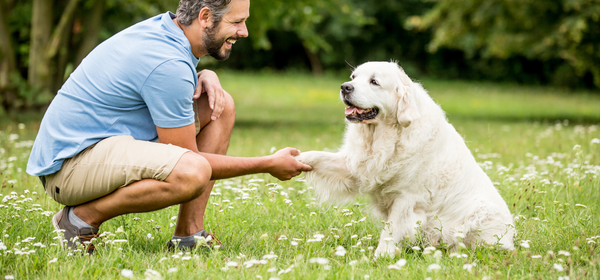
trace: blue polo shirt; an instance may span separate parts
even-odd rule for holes
[[[66,81],[53,100],[44,116],[27,165],[27,173],[34,176],[50,175],[60,170],[64,160],[74,156],[86,148],[108,137],[120,135],[129,135],[139,140],[156,141],[158,137],[156,127],[169,128],[182,127],[194,123],[193,101],[192,97],[197,83],[197,75],[196,68],[199,60],[192,54],[190,44],[181,29],[176,26],[172,20],[174,14],[167,12],[136,24],[120,32],[97,46],[82,62]]]

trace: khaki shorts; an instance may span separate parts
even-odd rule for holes
[[[190,150],[173,145],[137,140],[130,136],[113,136],[105,139],[89,147],[72,158],[65,160],[60,170],[53,174],[44,176],[46,192],[56,201],[64,205],[73,206],[85,203],[109,194],[122,187],[143,179],[152,179],[164,181],[169,175],[183,154]]]

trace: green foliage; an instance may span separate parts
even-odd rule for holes
[[[456,0],[437,1],[437,5],[422,16],[411,17],[405,22],[408,28],[433,29],[433,37],[427,48],[433,53],[443,47],[455,48],[464,51],[468,59],[479,57],[486,59],[491,58],[508,59],[519,55],[528,59],[544,61],[559,60],[564,63],[555,73],[555,79],[572,70],[580,79],[588,72],[592,74],[596,86],[600,88],[600,53],[598,46],[600,39],[600,5],[599,1],[577,0],[547,1],[513,1],[497,0],[493,1],[475,0],[462,1]]]

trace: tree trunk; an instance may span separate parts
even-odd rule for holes
[[[52,29],[52,17],[53,13],[52,8],[53,4],[53,0],[33,0],[32,3],[33,7],[30,46],[29,55],[28,82],[30,86],[42,88],[48,88],[50,84],[51,74],[50,59],[47,55],[48,44],[50,40],[50,36]]]
[[[319,58],[318,54],[309,49],[308,47],[304,46],[304,49],[310,64],[312,71],[313,75],[319,75],[323,74],[323,67]]]
[[[100,32],[102,20],[102,16],[104,12],[105,6],[105,0],[96,0],[93,7],[91,12],[92,14],[86,17],[83,27],[85,31],[82,41],[75,58],[74,65],[75,69],[87,55],[97,46],[98,42],[98,37]]]
[[[5,4],[3,0],[0,0],[0,92],[4,90],[9,87],[10,81],[10,73],[16,72],[16,58],[13,47],[11,34],[9,33],[8,26],[8,18],[7,18],[10,13],[11,9]]]

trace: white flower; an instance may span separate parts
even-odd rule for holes
[[[413,246],[412,249],[416,251],[420,251],[422,249],[418,246]]]
[[[328,264],[329,262],[329,260],[325,258],[316,257],[318,258],[313,258],[309,259],[309,263],[317,263],[323,265]]]
[[[144,274],[148,280],[159,280],[163,279],[162,275],[158,272],[154,270],[151,269],[147,269]]]
[[[265,260],[270,259],[274,259],[278,257],[277,255],[273,254],[269,254],[265,255],[261,258]]]
[[[181,258],[183,260],[181,261],[186,261],[191,259],[193,257],[189,256],[185,256]]]
[[[134,274],[132,270],[127,269],[123,269],[121,272],[121,275],[124,277],[129,278],[133,278],[134,276]]]
[[[591,140],[591,144],[600,144],[600,139],[596,138],[595,138]]]
[[[359,262],[357,260],[353,260],[349,262],[348,265],[353,266]]]
[[[122,226],[118,228],[115,233],[124,233],[125,232]]]
[[[295,241],[291,241],[290,244],[293,246],[297,246],[298,244],[299,243]]]
[[[476,264],[474,263],[470,263],[472,264],[465,264],[463,265],[463,269],[468,270],[466,271],[471,272],[472,268],[476,266]]]
[[[279,236],[278,240],[277,238],[278,242],[280,240],[287,240],[287,237],[284,235],[280,235],[282,236]]]
[[[430,254],[436,250],[436,248],[431,246],[426,247],[423,251],[424,256],[425,255],[429,255]]]
[[[404,259],[400,259],[394,264],[388,266],[388,269],[394,269],[399,270],[404,266],[406,265],[407,261]]]
[[[564,270],[561,264],[555,263],[553,266],[554,269],[560,272],[562,272]]]
[[[532,259],[536,259],[541,258],[543,257],[540,255],[535,255],[531,256]]]
[[[13,275],[6,275],[5,278],[6,280],[10,280],[15,279]]]
[[[229,267],[237,267],[238,265],[238,263],[233,261],[230,261],[224,266]]]
[[[336,249],[335,255],[339,256],[343,256],[345,255],[347,251],[346,250],[343,246],[338,246]]]
[[[434,270],[438,270],[441,269],[441,266],[437,264],[432,264],[428,266],[427,271],[429,272]]]
[[[530,248],[529,242],[531,241],[528,240],[522,240],[520,246],[524,248]]]
[[[169,268],[167,272],[168,274],[177,272],[178,270],[178,268],[174,267],[170,268]]]
[[[59,260],[56,258],[54,258],[47,263],[55,263]]]
[[[571,256],[570,255],[570,253],[566,251],[560,251],[559,250],[558,255],[563,255],[567,257]]]

